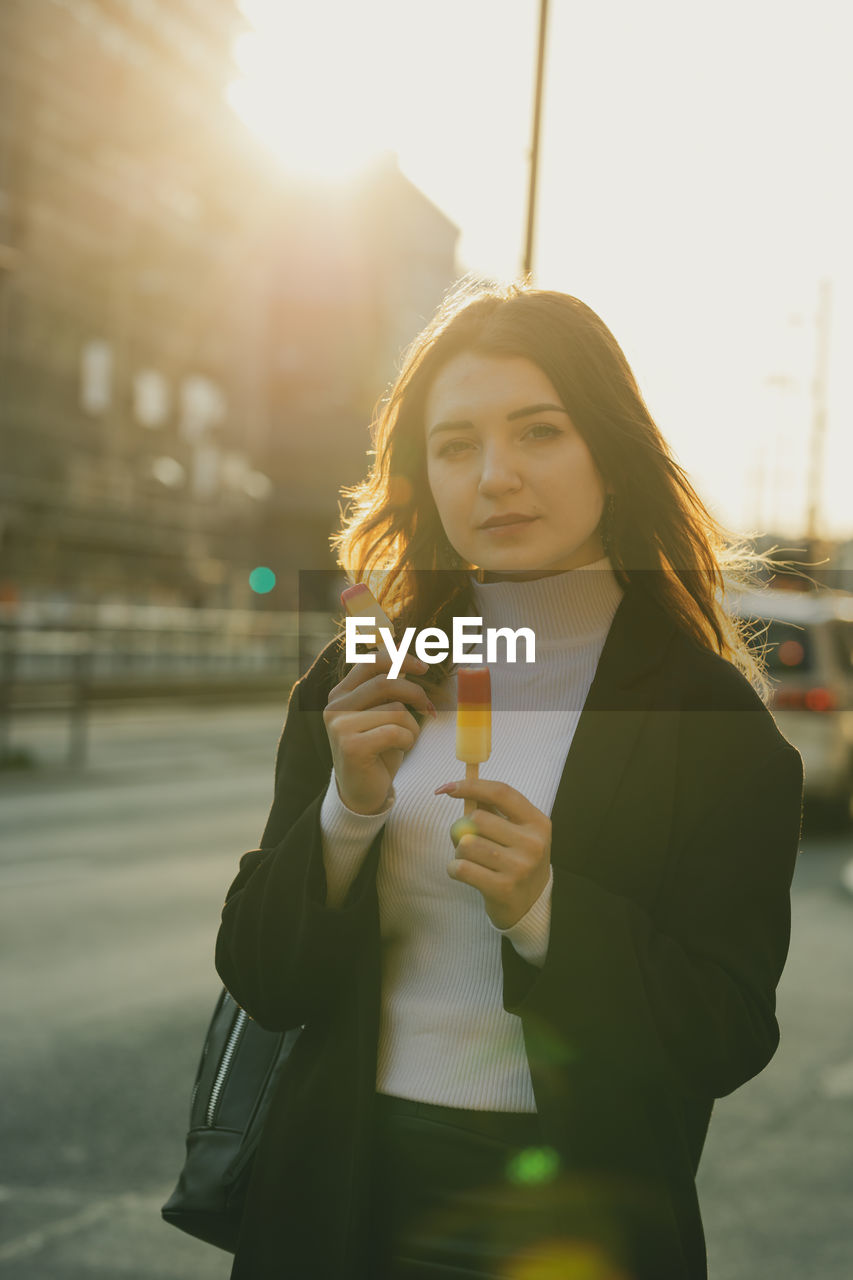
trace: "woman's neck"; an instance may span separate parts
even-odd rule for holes
[[[589,539],[561,564],[548,569],[508,570],[477,570],[477,582],[490,583],[505,581],[526,582],[554,576],[600,563],[605,554],[604,549],[599,537],[593,537]]]
[[[603,552],[589,558],[582,564],[543,570],[500,571],[482,570],[476,570],[476,580],[481,583],[514,582],[528,582],[561,575],[596,565],[600,566],[600,561],[604,558]]]

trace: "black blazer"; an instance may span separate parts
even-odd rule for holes
[[[560,1199],[566,1236],[597,1242],[633,1280],[703,1280],[707,1273],[695,1178],[713,1104],[764,1069],[779,1043],[774,996],[790,942],[790,892],[801,828],[802,762],[749,684],[733,666],[689,639],[637,584],[630,584],[617,610],[567,758],[552,812],[554,877],[549,951],[541,969],[524,961],[502,937],[503,1006],[521,1019],[543,1142],[560,1154],[560,1173],[542,1192]],[[265,1028],[304,1027],[281,1081],[257,1157],[232,1277],[277,1280],[284,1274],[326,1280],[371,1280],[365,1268],[371,1130],[380,1001],[380,938],[376,878],[381,832],[340,909],[327,908],[318,814],[332,765],[321,709],[336,678],[331,646],[295,687],[277,754],[274,803],[259,848],[246,854],[225,901],[216,949],[217,971],[237,1002]]]

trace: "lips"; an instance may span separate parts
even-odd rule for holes
[[[479,526],[482,529],[492,529],[512,525],[519,525],[532,523],[538,517],[525,515],[522,513],[505,513],[505,514],[493,516]]]

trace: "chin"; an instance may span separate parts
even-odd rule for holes
[[[545,554],[540,555],[533,553],[528,549],[520,549],[506,548],[497,553],[493,550],[491,554],[482,558],[478,563],[487,570],[519,571],[536,571],[550,568],[561,561],[564,557],[556,557]]]

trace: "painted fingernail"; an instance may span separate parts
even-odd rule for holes
[[[427,699],[427,709],[429,713],[433,718],[437,718],[437,711],[434,705],[431,700]]]
[[[449,782],[435,789],[434,794],[438,795],[441,794],[451,794],[455,792],[457,785],[455,782]]]

